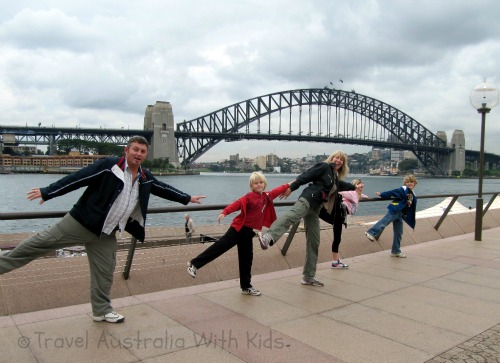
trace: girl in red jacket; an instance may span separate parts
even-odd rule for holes
[[[226,207],[218,217],[218,223],[226,216],[236,211],[241,210],[240,214],[235,217],[226,233],[203,252],[187,263],[187,271],[195,279],[197,270],[223,254],[236,245],[238,249],[238,254],[240,278],[240,285],[243,294],[257,296],[261,295],[260,291],[254,288],[251,284],[251,270],[253,258],[253,246],[252,239],[256,234],[254,230],[260,231],[263,226],[269,227],[276,219],[276,215],[273,203],[274,199],[281,195],[289,188],[289,184],[282,185],[268,192],[264,191],[267,185],[267,181],[264,175],[259,172],[255,172],[250,175],[249,183],[251,191]]]

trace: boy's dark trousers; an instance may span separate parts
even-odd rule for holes
[[[251,270],[253,259],[253,244],[252,240],[256,233],[251,228],[244,226],[238,232],[232,225],[223,236],[209,247],[203,252],[192,260],[191,263],[198,269],[222,255],[236,245],[238,249],[238,256],[240,279],[240,287],[243,289],[247,289],[251,287]]]

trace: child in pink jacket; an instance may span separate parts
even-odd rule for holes
[[[351,182],[354,186],[358,186],[356,190],[348,191],[339,191],[339,197],[335,205],[333,214],[327,214],[323,208],[320,213],[320,218],[333,225],[332,259],[331,268],[348,268],[348,265],[344,263],[340,260],[339,247],[341,240],[343,226],[347,226],[346,219],[348,214],[353,216],[356,212],[358,207],[359,200],[369,197],[362,193],[364,185],[361,179],[355,179]]]

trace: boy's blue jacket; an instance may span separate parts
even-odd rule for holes
[[[387,208],[390,214],[394,214],[403,210],[406,206],[408,191],[410,190],[405,186],[403,186],[398,188],[380,193],[380,197],[384,199],[394,199],[388,206]],[[403,215],[403,220],[414,230],[416,222],[415,215],[417,203],[417,198],[413,190],[413,200],[412,204],[408,209],[406,215]]]

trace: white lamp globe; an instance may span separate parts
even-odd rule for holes
[[[496,106],[499,100],[499,90],[493,85],[487,82],[483,82],[475,87],[470,94],[470,102],[473,107],[477,110],[482,110],[486,109],[489,110]]]

